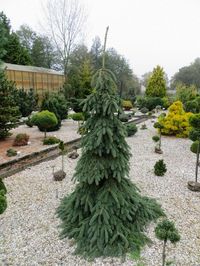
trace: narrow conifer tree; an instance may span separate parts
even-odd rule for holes
[[[136,186],[127,178],[129,173],[129,167],[130,149],[125,139],[126,131],[124,126],[116,115],[120,109],[118,105],[119,101],[116,94],[116,86],[113,74],[107,69],[105,69],[105,56],[103,56],[102,67],[94,76],[92,85],[95,91],[85,100],[84,111],[90,112],[91,116],[87,120],[84,125],[86,132],[82,139],[82,155],[77,164],[75,173],[73,177],[78,183],[73,193],[67,196],[62,200],[57,212],[62,221],[61,228],[62,228],[61,237],[74,238],[77,245],[76,250],[76,254],[80,254],[87,257],[110,256],[122,256],[131,251],[140,249],[149,240],[143,231],[150,221],[154,221],[163,214],[161,207],[156,201],[147,197],[141,196]],[[104,55],[105,55],[106,38],[105,36]]]

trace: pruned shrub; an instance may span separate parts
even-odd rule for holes
[[[45,138],[46,136],[46,132],[50,129],[56,126],[58,122],[58,121],[55,114],[51,112],[47,111],[49,110],[45,110],[40,112],[39,112],[32,116],[31,120],[34,125],[38,126],[39,130],[45,132]]]
[[[136,131],[137,133],[137,128],[136,124],[132,122],[133,123],[130,123],[126,124],[126,126],[127,136],[131,136],[135,135]]]
[[[133,106],[130,100],[123,100],[122,103],[122,107],[127,111],[131,110],[133,107]]]
[[[75,121],[83,121],[84,120],[84,116],[83,113],[75,113],[71,114],[67,117],[73,119]]]
[[[8,157],[12,157],[17,155],[17,151],[11,148],[7,150],[6,154]]]
[[[68,105],[69,105],[64,96],[64,95],[57,93],[53,93],[49,94],[46,94],[45,98],[43,99],[41,107],[41,111],[43,110],[47,110],[50,112],[54,113],[58,121],[56,125],[50,127],[47,131],[54,131],[58,130],[61,126],[61,120],[65,119],[67,117],[68,111]]]
[[[179,233],[174,224],[174,223],[166,219],[165,219],[159,223],[158,224],[155,229],[155,234],[158,239],[162,241],[163,241],[163,245],[162,260],[162,266],[168,265],[166,263],[165,265],[166,255],[166,247],[167,241],[169,241],[173,244],[175,244],[180,241],[180,237]]]
[[[164,117],[159,117],[158,122],[164,127],[161,129],[161,133],[165,135],[173,135],[177,137],[188,137],[191,127],[189,124],[189,119],[192,115],[192,113],[186,113],[183,109],[183,105],[180,101],[176,101],[170,106],[168,110],[169,110],[168,114]]]
[[[49,136],[45,138],[44,137],[43,144],[44,145],[52,145],[56,144],[60,142],[60,139],[57,138],[53,136]]]
[[[195,153],[196,154],[198,149],[199,141],[197,140],[193,142],[190,148],[191,152]]]
[[[25,133],[21,133],[17,134],[14,140],[13,145],[14,146],[24,146],[28,144],[29,139],[29,135]]]
[[[160,137],[156,135],[152,137],[152,139],[154,142],[158,142],[160,139]]]
[[[167,170],[166,165],[163,160],[159,160],[159,162],[158,160],[154,166],[154,171],[155,175],[159,176],[163,176],[166,172]]]
[[[126,114],[120,114],[119,116],[119,120],[122,122],[128,122],[129,118],[130,117]]]

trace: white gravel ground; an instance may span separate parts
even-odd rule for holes
[[[8,208],[4,214],[0,216],[0,265],[26,266],[47,265],[52,266],[56,265],[85,266],[106,266],[110,265],[117,266],[124,265],[157,266],[161,265],[161,243],[154,236],[154,229],[155,225],[151,225],[148,229],[148,234],[151,238],[153,242],[151,246],[144,249],[139,262],[132,261],[129,257],[123,262],[119,259],[113,259],[109,258],[105,259],[99,258],[93,262],[89,262],[72,254],[74,249],[72,241],[66,240],[60,240],[58,236],[59,231],[57,227],[60,222],[55,215],[55,210],[59,203],[62,197],[73,190],[74,186],[71,179],[77,160],[66,159],[65,168],[68,176],[61,182],[54,182],[52,179],[52,166],[56,165],[55,169],[59,169],[61,162],[60,157],[52,161],[45,162],[10,177],[5,180],[6,185],[8,189]],[[155,130],[152,126],[151,121],[148,121],[148,130],[139,130],[136,135],[127,139],[132,151],[130,178],[137,184],[143,194],[154,197],[161,203],[169,218],[174,221],[181,234],[181,240],[174,249],[174,245],[168,245],[167,254],[169,259],[174,261],[173,265],[188,266],[200,266],[200,193],[192,192],[188,190],[186,185],[188,180],[194,180],[194,173],[195,155],[191,153],[189,149],[191,141],[186,139],[179,139],[171,137],[163,137],[162,145],[163,155],[154,154],[154,144],[151,138],[155,134]],[[168,172],[162,177],[156,177],[153,173],[153,167],[156,161],[162,157],[167,165]]]

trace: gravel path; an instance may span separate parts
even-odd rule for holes
[[[55,210],[59,203],[62,197],[73,190],[74,186],[71,179],[77,160],[71,160],[66,158],[65,169],[68,175],[61,183],[52,181],[52,166],[56,166],[55,170],[59,169],[61,162],[61,158],[59,157],[54,160],[49,162],[45,162],[10,177],[5,180],[6,185],[8,189],[8,202],[9,206],[5,213],[0,216],[0,265],[27,266],[46,265],[53,266],[57,265],[84,266],[106,266],[111,265],[116,266],[121,265],[125,266],[132,265],[158,266],[161,265],[161,243],[154,238],[154,229],[155,225],[151,225],[148,229],[148,233],[153,242],[151,246],[144,249],[140,263],[132,261],[128,255],[125,263],[118,259],[104,259],[100,258],[92,262],[88,262],[72,254],[74,249],[72,241],[66,240],[60,240],[58,236],[58,226],[60,222],[55,215]],[[154,144],[151,138],[156,133],[150,121],[147,122],[148,130],[139,130],[135,136],[127,139],[132,151],[130,178],[138,185],[142,193],[156,198],[162,205],[170,219],[174,220],[181,234],[181,240],[176,247],[168,244],[167,255],[167,259],[175,261],[173,265],[188,266],[200,266],[200,193],[190,192],[186,186],[188,180],[194,180],[194,173],[195,155],[191,153],[189,149],[191,141],[186,139],[180,139],[164,137],[162,143],[163,155],[154,154]],[[153,167],[156,161],[162,157],[167,165],[168,172],[162,177],[156,177],[153,173]]]

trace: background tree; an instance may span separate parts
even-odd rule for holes
[[[0,14],[0,30],[2,34],[1,36],[0,34],[0,46],[3,51],[3,53],[1,57],[4,62],[16,64],[20,64],[24,65],[31,64],[31,60],[30,55],[27,49],[20,44],[19,38],[16,33],[12,32],[11,33],[11,28],[10,21],[2,11]]]
[[[47,25],[48,31],[51,37],[54,42],[55,46],[61,60],[62,68],[66,76],[68,72],[69,59],[70,55],[76,44],[84,26],[86,21],[85,13],[83,7],[78,0],[48,0],[47,6],[45,10],[45,14],[47,21]]]
[[[17,121],[18,121],[19,115],[19,110],[15,101],[14,96],[15,88],[12,82],[8,81],[4,72],[0,64],[0,139],[4,139],[10,135],[9,131],[13,128],[14,128]]]
[[[165,74],[163,70],[164,69],[159,66],[155,67],[157,68],[154,68],[153,72],[149,79],[147,83],[147,87],[145,92],[146,96],[157,97],[161,97],[161,98],[166,96],[166,82],[164,76]]]
[[[6,54],[6,48],[8,41],[10,30],[10,22],[6,16],[2,11],[0,14],[0,61]]]
[[[139,250],[148,240],[144,233],[144,229],[149,222],[158,218],[163,213],[159,205],[153,200],[140,195],[135,185],[128,179],[130,151],[125,139],[126,133],[126,129],[115,114],[122,110],[118,107],[119,100],[116,94],[116,86],[112,72],[105,68],[104,57],[101,69],[93,76],[93,85],[94,91],[84,102],[84,111],[91,113],[91,117],[85,122],[84,127],[85,133],[82,139],[82,154],[77,166],[73,179],[79,182],[74,191],[63,199],[57,212],[62,221],[62,229],[61,236],[64,237],[74,238],[77,245],[76,249],[76,253],[89,257],[108,256],[122,256],[133,250]]]
[[[172,89],[176,88],[177,84],[181,83],[187,86],[193,85],[197,87],[199,90],[200,86],[200,58],[196,58],[195,61],[188,66],[187,66],[180,68],[178,72],[172,77],[171,82],[171,87]]]
[[[47,36],[39,34],[32,30],[29,26],[25,25],[22,25],[18,31],[15,33],[18,35],[21,45],[26,48],[29,52],[31,59],[33,67],[34,66],[49,68],[54,69],[59,69],[59,60],[52,42]]]

